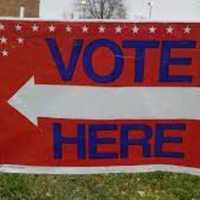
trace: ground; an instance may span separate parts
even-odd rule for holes
[[[79,176],[40,176],[34,175],[30,176],[24,175],[16,175],[0,174],[0,200],[200,200],[200,177],[157,172],[158,173],[140,174],[125,174],[103,175]]]

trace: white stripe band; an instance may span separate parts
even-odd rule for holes
[[[166,20],[147,19],[109,19],[68,19],[52,18],[25,18],[14,17],[0,16],[0,20],[4,20],[11,21],[9,20],[26,21],[50,22],[55,22],[72,23],[76,22],[81,23],[87,23],[91,22],[102,23],[140,23],[138,24],[148,23],[152,24],[153,23],[158,23],[162,24],[169,23],[173,24],[180,23],[182,24],[189,23],[195,24],[193,23],[199,23],[200,21],[196,19],[194,20],[170,20],[164,19]]]
[[[200,176],[200,169],[196,168],[179,166],[173,165],[148,165],[128,166],[117,166],[97,167],[41,167],[35,166],[15,165],[0,165],[0,172],[7,173],[13,173],[34,174],[62,174],[73,175],[94,174],[98,174],[119,173],[135,173],[154,172],[159,171],[166,172],[183,173],[187,174]]]

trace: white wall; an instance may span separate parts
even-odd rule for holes
[[[153,0],[154,2],[152,16],[152,20],[172,20],[176,21],[186,20],[191,21],[195,20],[196,21],[200,20],[200,0]],[[40,14],[42,18],[49,18],[62,19],[65,13],[66,17],[70,18],[71,14],[73,11],[72,4],[73,6],[73,0],[41,0],[41,5]],[[126,2],[128,10],[128,15],[129,19],[135,19],[137,15],[137,17],[141,15],[147,17],[149,9],[147,5],[147,0],[123,0],[126,1]]]
[[[40,6],[40,16],[41,18],[58,19],[62,19],[66,14],[66,17],[70,17],[70,16],[73,11],[73,0],[39,0],[41,1]]]
[[[200,0],[153,0],[153,4],[152,19],[155,20],[199,20],[200,22]],[[131,8],[129,14],[129,18],[133,18],[134,15],[138,13],[138,12],[147,17],[149,12],[149,8],[147,5],[148,0],[127,0],[128,6],[129,7]]]

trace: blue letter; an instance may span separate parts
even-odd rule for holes
[[[121,144],[120,157],[123,158],[128,158],[128,151],[129,145],[141,145],[143,148],[143,156],[146,157],[150,157],[151,153],[151,147],[149,143],[149,141],[152,137],[152,131],[151,127],[148,126],[143,124],[126,124],[128,125],[123,125],[121,128],[121,136],[120,140]],[[144,137],[140,139],[129,139],[129,135],[131,131],[140,131],[144,132]]]
[[[53,39],[49,38],[51,39],[46,39],[48,46],[50,50],[52,56],[59,72],[60,76],[63,81],[69,81],[72,79],[75,68],[77,64],[78,59],[80,55],[81,50],[83,45],[83,40],[75,40],[71,53],[70,59],[67,67],[66,65],[65,65],[59,49],[57,43],[55,39]]]
[[[88,75],[89,78],[96,82],[101,83],[109,83],[114,81],[117,79],[118,79],[122,72],[124,60],[123,59],[123,53],[118,45],[114,42],[110,40],[104,39],[99,39],[101,40],[97,40],[90,43],[87,47],[84,54],[84,67],[85,71]],[[95,50],[102,47],[107,47],[113,52],[115,59],[115,63],[114,70],[108,75],[100,75],[96,73],[92,64],[92,56]]]
[[[144,78],[144,72],[145,54],[145,50],[148,48],[158,48],[160,43],[159,41],[138,41],[130,40],[126,40],[124,41],[123,42],[123,47],[126,48],[135,48],[136,53],[135,64],[135,82],[143,82]]]
[[[53,125],[54,144],[54,155],[55,159],[62,159],[63,155],[62,146],[64,144],[76,144],[77,146],[77,158],[81,160],[85,158],[85,126],[83,125],[78,125],[77,128],[77,137],[66,137],[62,136],[61,129],[61,125],[56,123],[54,124]]]
[[[155,156],[160,157],[180,158],[182,158],[184,157],[184,153],[180,152],[167,152],[163,150],[163,145],[167,143],[174,143],[178,144],[183,142],[183,139],[180,137],[170,137],[164,136],[164,132],[168,130],[182,130],[184,131],[186,129],[185,124],[158,124],[156,130],[156,137],[155,152]]]
[[[115,152],[98,152],[97,147],[98,149],[98,145],[105,144],[114,144],[116,143],[116,139],[111,137],[99,137],[97,136],[97,132],[102,131],[113,131],[117,130],[117,126],[115,125],[111,125],[107,124],[103,125],[104,124],[100,125],[96,124],[98,125],[93,125],[89,126],[89,158],[94,159],[114,159],[118,158],[118,154]]]
[[[191,58],[183,57],[184,58],[171,57],[171,50],[174,48],[180,49],[183,48],[195,48],[196,46],[196,42],[194,41],[164,41],[163,44],[162,54],[161,58],[160,75],[160,81],[163,82],[183,82],[188,83],[192,82],[192,76],[176,75],[170,75],[170,65],[191,65],[192,61],[192,59]]]

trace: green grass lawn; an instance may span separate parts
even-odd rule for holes
[[[200,177],[157,172],[158,173],[140,174],[126,174],[104,175],[78,176],[40,176],[34,175],[30,176],[24,175],[16,175],[0,174],[0,200],[108,200],[180,200],[200,200]]]

